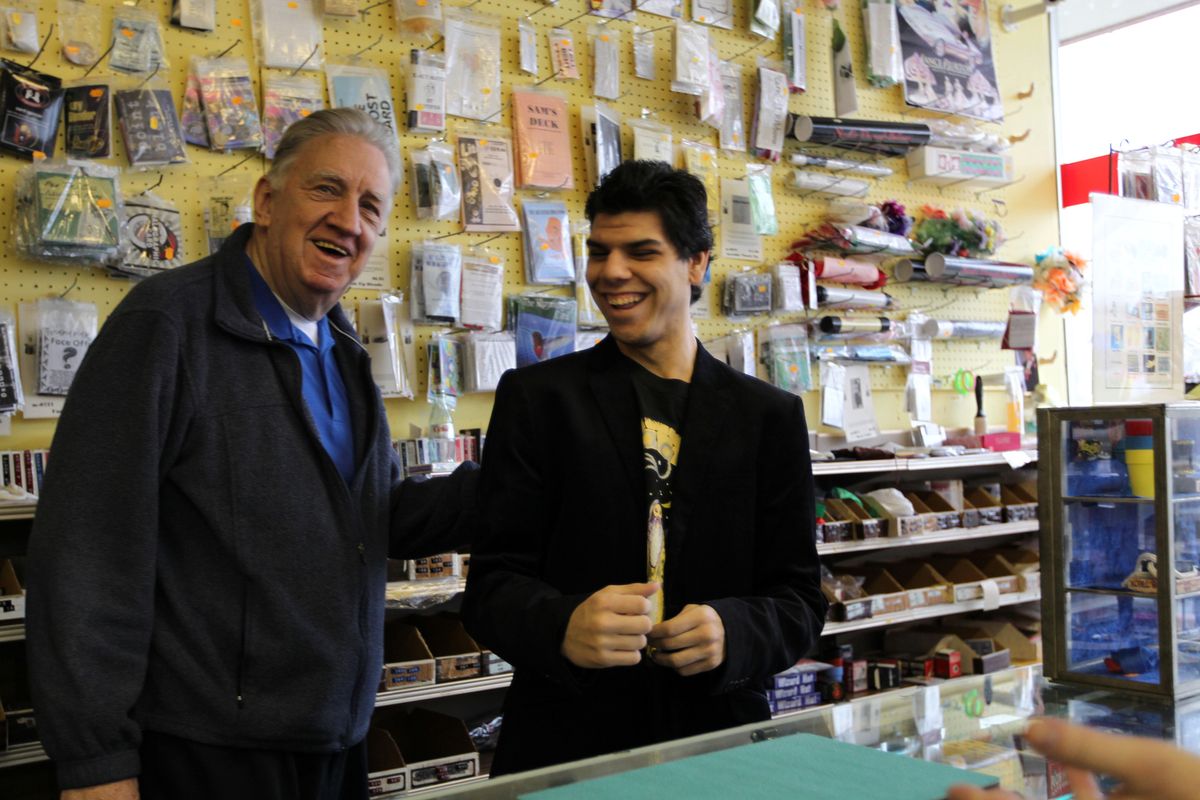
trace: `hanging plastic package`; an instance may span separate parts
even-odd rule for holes
[[[269,159],[273,159],[283,135],[291,124],[325,107],[322,88],[317,80],[300,76],[284,77],[264,77],[263,121],[264,154]]]

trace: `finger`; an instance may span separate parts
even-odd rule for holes
[[[653,638],[666,638],[682,634],[704,623],[707,619],[707,615],[702,612],[702,606],[688,605],[676,616],[657,624],[650,634]]]
[[[618,595],[634,595],[646,598],[651,597],[657,593],[661,587],[660,582],[650,582],[646,583],[637,583],[621,585],[610,585],[603,591]]]
[[[662,650],[671,651],[677,651],[692,647],[701,646],[710,642],[712,638],[706,634],[703,628],[694,628],[672,636],[662,637],[655,636],[655,630],[652,628],[647,637],[654,646]]]
[[[645,636],[637,635],[609,635],[601,638],[598,643],[599,647],[605,650],[626,651],[641,651],[646,647],[647,641]]]
[[[597,618],[596,626],[600,633],[645,636],[649,634],[652,624],[648,616],[616,613],[607,613]]]
[[[601,608],[616,614],[648,617],[651,609],[651,600],[637,595],[624,595],[610,594],[601,599]]]
[[[1146,782],[1145,775],[1160,779],[1170,774],[1175,754],[1174,747],[1163,742],[1136,737],[1118,736],[1053,719],[1041,719],[1032,724],[1027,732],[1026,737],[1032,746],[1045,755],[1072,767],[1113,776],[1125,783],[1130,783],[1133,790],[1142,791]]]
[[[1103,800],[1103,796],[1095,778],[1089,771],[1072,767],[1065,767],[1067,782],[1072,792],[1073,800]]]

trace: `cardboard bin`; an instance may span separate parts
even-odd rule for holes
[[[513,666],[508,662],[493,652],[485,649],[481,651],[481,660],[482,674],[486,676],[498,675],[513,672]]]
[[[832,543],[850,541],[853,535],[853,517],[845,515],[836,500],[822,500],[826,511],[823,522],[817,522],[816,527],[816,542],[821,543]]]
[[[921,521],[924,533],[936,533],[939,529],[938,515],[931,510],[916,493],[910,491],[906,491],[902,494],[912,503],[917,516]]]
[[[964,492],[964,502],[977,511],[979,516],[980,525],[999,524],[1003,522],[1003,507],[999,499],[978,487],[973,487]]]
[[[404,717],[398,742],[409,772],[409,791],[479,776],[479,756],[464,723],[458,718],[417,707],[411,710]]]
[[[954,594],[955,602],[960,602],[980,599],[997,601],[1001,593],[999,584],[987,575],[968,558],[948,556],[934,559],[930,563],[936,571],[954,583]],[[1010,585],[1009,591],[1016,591]]]
[[[872,598],[867,597],[845,600],[840,600],[822,584],[822,591],[829,603],[827,619],[834,622],[852,621],[872,617]]]
[[[872,616],[876,617],[890,614],[901,613],[909,609],[908,594],[905,588],[885,569],[869,575],[864,587],[872,601]]]
[[[882,506],[866,495],[862,497],[864,502],[876,518],[887,520],[886,535],[890,537],[900,537],[923,533],[925,529],[925,521],[918,516],[896,516],[891,514]]]
[[[459,563],[455,552],[408,560],[408,580],[429,580],[450,578],[459,576]]]
[[[839,518],[852,520],[852,535],[855,540],[863,540],[874,539],[886,536],[887,530],[887,521],[873,516],[857,503],[838,499],[826,500],[827,506],[831,504],[838,510]]]
[[[1003,518],[1007,522],[1025,521],[1037,518],[1038,510],[1038,504],[1036,499],[1027,495],[1019,485],[1001,485],[1001,500],[1004,510]]]
[[[938,530],[943,530],[955,529],[963,527],[962,512],[953,506],[945,497],[934,491],[916,491],[913,492],[932,513],[935,517]]]
[[[388,691],[410,688],[435,683],[435,664],[433,655],[418,629],[404,620],[391,620],[385,623],[384,638],[384,661],[381,691]]]
[[[12,620],[19,620],[25,618],[25,595],[24,590],[17,576],[11,560],[7,559],[0,559],[0,622]]]
[[[467,633],[458,618],[443,615],[412,618],[434,658],[435,664],[435,681],[439,683],[480,677],[482,673],[482,661],[480,648]]]
[[[909,605],[911,609],[954,603],[954,587],[951,581],[940,574],[928,563],[917,561],[890,563],[887,569],[908,592]]]
[[[372,726],[368,731],[366,743],[367,747],[368,773],[368,793],[370,798],[407,792],[408,769],[400,749],[390,732],[382,728]]]
[[[969,558],[987,577],[994,580],[1002,594],[1015,593],[1021,591],[1022,585],[1022,579],[1004,559],[993,553],[970,553]]]

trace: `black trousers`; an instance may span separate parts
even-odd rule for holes
[[[208,745],[146,730],[140,750],[142,773],[139,781],[142,800],[368,800],[366,745],[362,742],[340,753],[319,754],[237,748]]]

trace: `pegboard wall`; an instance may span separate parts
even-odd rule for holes
[[[1030,263],[1035,252],[1058,242],[1048,34],[1044,18],[1027,21],[1014,32],[1003,32],[999,23],[999,2],[989,8],[997,73],[1008,119],[991,130],[1024,138],[1012,148],[1017,183],[988,193],[953,187],[941,189],[908,181],[902,157],[885,161],[897,174],[872,185],[868,201],[895,199],[914,210],[927,203],[948,208],[965,206],[996,217],[1000,213],[1009,241],[997,257]],[[587,184],[578,127],[578,108],[593,100],[588,30],[605,20],[587,13],[587,0],[560,0],[553,6],[537,0],[475,0],[472,12],[493,17],[502,31],[504,108],[495,127],[511,134],[510,91],[542,80],[541,87],[567,96],[572,118],[575,191],[561,192],[573,220],[582,216]],[[622,95],[609,103],[625,120],[648,113],[672,127],[675,137],[716,144],[716,130],[696,121],[692,97],[671,92],[673,21],[638,11],[605,24],[620,37]],[[912,121],[926,116],[904,106],[901,88],[879,89],[867,85],[860,0],[841,0],[841,8],[830,12],[820,0],[801,2],[807,16],[808,91],[790,99],[791,112],[832,117],[831,37],[835,17],[851,42],[859,109],[855,118]],[[409,50],[429,43],[398,31],[391,0],[361,0],[359,17],[325,17],[323,51],[326,62],[345,63],[352,58],[387,69],[397,108],[404,108],[404,65]],[[171,0],[142,0],[140,7],[156,12],[163,26],[169,66],[159,71],[180,106],[190,55],[214,56],[226,50],[250,63],[261,103],[261,84],[246,0],[216,0],[217,26],[213,32],[188,31],[169,25]],[[0,262],[4,306],[15,313],[18,303],[67,292],[71,299],[96,303],[103,321],[130,286],[99,271],[34,263],[7,254]],[[157,193],[177,203],[184,217],[186,260],[204,256],[201,180],[224,171],[254,179],[268,167],[262,156],[214,153],[189,145],[190,164],[164,169]],[[789,188],[790,167],[780,163],[774,171],[774,193],[782,233],[765,239],[763,265],[717,259],[713,267],[715,287],[731,271],[772,264],[787,255],[791,243],[824,216],[826,200]],[[889,289],[898,302],[895,317],[920,307],[943,319],[1003,320],[1008,306],[1008,291],[893,284]],[[388,230],[391,286],[406,290],[411,243],[436,235],[466,246],[495,235],[458,233],[459,223],[417,221],[406,188],[397,199]],[[754,72],[758,57],[780,58],[781,44],[747,32],[748,0],[736,0],[733,30],[712,29],[712,40],[722,58],[743,65],[746,126],[757,87]],[[1013,360],[993,342],[981,343],[935,341],[934,376],[947,377],[959,369],[996,373]],[[872,383],[881,430],[908,428],[904,404],[905,371],[899,367],[872,367]],[[555,26],[573,31],[581,80],[552,78],[546,33]],[[545,288],[524,286],[520,234],[511,232],[488,243],[505,259],[507,293]],[[53,422],[16,417],[10,436],[0,438],[4,448],[47,446],[53,434]],[[634,25],[654,29],[657,78],[651,81],[635,78],[632,51]],[[540,77],[534,78],[519,71],[517,19],[528,14],[538,31]],[[934,417],[947,426],[967,426],[974,411],[974,400],[935,389]],[[411,425],[424,426],[429,414],[426,402],[387,400],[394,436],[408,436]],[[5,154],[0,157],[0,226],[9,231],[13,188],[25,162]],[[56,32],[34,66],[66,80],[82,77],[86,68],[64,61]],[[492,394],[462,397],[455,419],[460,428],[486,426]],[[707,318],[696,320],[701,340],[715,339],[741,326],[721,317],[714,301]],[[1039,354],[1062,352],[1061,325],[1049,311],[1042,316]],[[37,11],[39,35],[45,38],[57,20],[57,0],[40,0],[25,7]],[[158,182],[160,172],[124,172],[120,183],[126,197]],[[748,155],[719,152],[720,176],[743,179]],[[413,376],[422,399],[425,380],[424,345],[436,329],[417,326],[418,357]],[[1063,389],[1062,357],[1042,369],[1042,380]],[[423,146],[431,137],[407,133],[401,123],[401,150]],[[479,123],[449,117],[449,139]],[[1004,419],[999,394],[987,400],[991,419]],[[118,136],[109,164],[128,164]],[[110,27],[115,0],[94,0],[105,11],[104,24]],[[104,59],[91,74],[119,81]],[[805,398],[810,421],[818,414],[818,392]],[[352,290],[344,301],[352,305],[371,294]],[[771,320],[762,316],[748,324],[759,328]],[[630,153],[631,136],[625,128],[625,152]],[[30,57],[3,53],[26,64]]]

